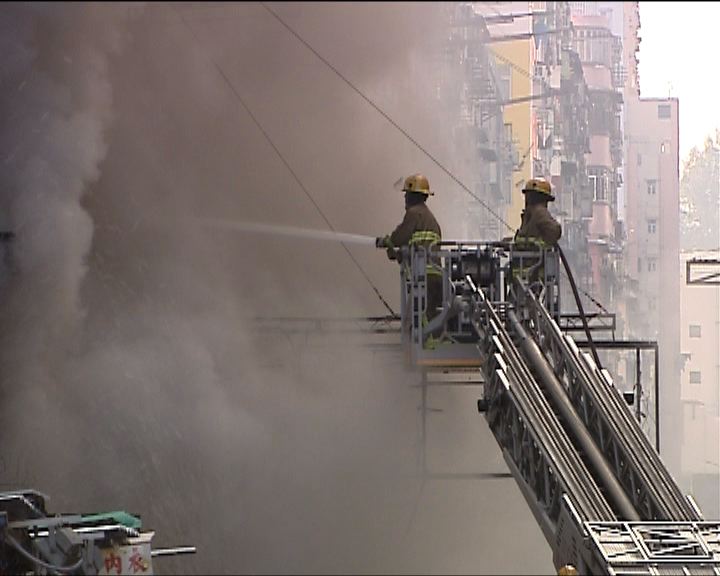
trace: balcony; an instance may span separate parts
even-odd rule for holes
[[[590,136],[590,153],[586,155],[586,164],[589,166],[603,167],[609,169],[613,167],[613,163],[610,148],[610,140],[608,135],[596,134]]]
[[[586,83],[589,90],[596,90],[607,91],[613,89],[612,83],[611,72],[607,67],[595,64],[583,64],[583,72]]]
[[[614,235],[615,229],[615,225],[612,208],[607,202],[601,201],[594,201],[592,209],[592,218],[589,225],[589,234],[592,238],[599,239],[609,239]]]

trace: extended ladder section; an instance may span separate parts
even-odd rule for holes
[[[550,364],[556,377],[562,382],[570,400],[585,426],[630,498],[634,507],[644,520],[699,520],[698,512],[681,492],[614,385],[608,372],[597,367],[589,354],[580,351],[570,336],[562,334],[557,324],[527,288],[522,287],[525,293],[531,325],[535,330],[534,339],[539,342],[546,361]]]
[[[544,247],[533,253],[510,244],[463,245],[447,243],[438,248],[443,260],[444,301],[442,309],[432,322],[423,321],[426,307],[424,276],[426,254],[407,253],[410,269],[404,272],[404,301],[414,321],[403,322],[406,342],[415,348],[410,352],[418,364],[446,366],[451,358],[467,359],[470,344],[485,381],[483,397],[478,402],[509,467],[553,551],[555,567],[571,566],[582,574],[720,574],[720,522],[705,522],[693,500],[684,496],[639,425],[608,372],[600,367],[559,328],[559,262],[556,250]],[[428,326],[437,333],[439,321],[445,329],[439,346],[426,347]],[[447,349],[459,347],[461,354]]]
[[[561,541],[563,546],[579,551],[583,549],[581,534],[577,528],[584,519],[611,521],[616,518],[605,500],[599,487],[556,416],[496,312],[486,300],[482,299],[478,317],[478,329],[483,335],[481,347],[486,355],[484,366],[485,380],[484,398],[486,419],[502,450],[504,457],[549,543]],[[553,556],[566,555],[564,551],[555,550]]]

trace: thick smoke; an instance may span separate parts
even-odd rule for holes
[[[363,334],[257,322],[260,317],[356,317],[386,313],[365,279],[339,244],[209,230],[198,219],[218,218],[325,229],[326,223],[244,109],[243,99],[337,231],[369,235],[388,233],[402,216],[402,200],[391,184],[402,175],[422,170],[438,190],[436,208],[448,237],[463,214],[452,212],[458,193],[442,173],[257,4],[150,6],[10,6],[1,13],[4,42],[1,223],[16,233],[3,276],[1,370],[5,484],[34,487],[52,495],[51,509],[89,511],[125,508],[140,515],[157,532],[155,545],[197,544],[198,556],[157,562],[157,570],[186,573],[456,571],[496,573],[547,571],[549,552],[513,482],[506,479],[421,482],[416,465],[418,374],[404,370],[402,355],[389,348],[372,348]],[[447,29],[441,4],[281,4],[273,8],[420,141],[455,169],[447,123],[454,113],[436,99],[438,57]],[[434,395],[457,434],[431,448],[433,464],[494,473],[505,471],[496,447],[473,409],[473,394],[458,398]],[[354,256],[396,309],[398,288],[397,267],[371,248],[351,246]],[[525,557],[508,564],[507,553],[528,538]],[[481,446],[469,437],[485,431]]]
[[[93,237],[93,221],[81,203],[91,184],[99,178],[100,165],[107,152],[106,132],[112,117],[112,90],[108,73],[108,57],[118,51],[122,43],[117,24],[125,19],[124,11],[111,7],[104,9],[75,6],[6,5],[0,14],[3,47],[2,102],[4,124],[0,144],[2,148],[2,225],[16,233],[11,256],[4,254],[3,280],[3,305],[0,313],[3,329],[2,365],[5,423],[21,422],[28,428],[43,428],[39,420],[55,417],[51,397],[60,385],[60,375],[68,355],[72,355],[81,332],[84,312],[79,291],[86,272],[86,259]],[[21,398],[32,398],[28,414],[13,403]],[[11,424],[5,432],[14,439],[15,428]]]

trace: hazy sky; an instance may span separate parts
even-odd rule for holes
[[[720,2],[640,2],[641,41],[639,59],[641,97],[678,97],[680,108],[680,158],[682,163],[692,146],[701,146],[706,136],[714,133],[715,128],[720,128],[720,75],[716,67],[716,61],[720,51],[717,45],[717,27],[720,20]]]

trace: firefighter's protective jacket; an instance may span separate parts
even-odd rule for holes
[[[521,226],[517,233],[518,236],[538,238],[548,244],[553,244],[557,242],[561,236],[562,232],[561,226],[552,216],[545,205],[541,204],[535,204],[526,207],[522,214],[522,219]]]
[[[436,244],[441,241],[441,229],[435,217],[425,203],[420,203],[407,208],[403,220],[392,233],[389,238],[388,254],[391,258],[397,248],[404,246],[423,246],[429,249]],[[428,274],[441,273],[438,266],[433,266],[432,270],[428,266]],[[435,264],[434,259],[430,256],[430,262]]]

